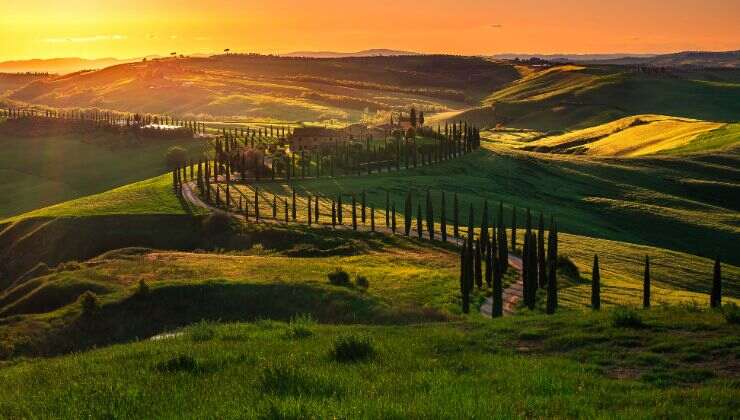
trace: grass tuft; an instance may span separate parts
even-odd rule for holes
[[[374,355],[375,350],[369,337],[356,335],[345,335],[337,338],[334,343],[333,347],[330,351],[330,355],[333,360],[340,362],[356,362],[368,359]]]

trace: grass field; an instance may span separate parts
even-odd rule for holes
[[[175,145],[184,147],[193,155],[199,155],[205,145],[199,140],[181,141],[163,140],[149,140],[143,144],[127,143],[125,139],[109,135],[101,135],[91,138],[81,135],[69,135],[30,137],[0,135],[0,180],[0,219],[76,198],[102,192],[110,189],[153,177],[166,171],[164,156],[168,148]]]
[[[197,324],[171,337],[116,346],[63,357],[9,363],[0,370],[0,378],[7,388],[0,398],[3,413],[11,417],[46,415],[57,418],[110,417],[129,418],[195,416],[274,418],[338,417],[369,418],[416,417],[420,418],[607,417],[731,417],[738,409],[736,382],[732,366],[737,366],[738,326],[727,324],[720,315],[680,307],[642,313],[644,327],[614,327],[612,313],[565,313],[552,317],[513,317],[493,323],[452,323],[405,326],[319,326],[304,318],[289,324],[271,321],[251,323]],[[338,338],[350,336],[369,339],[370,352],[353,351],[360,361],[350,362],[331,357]]]

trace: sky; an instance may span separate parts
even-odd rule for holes
[[[146,0],[46,0],[0,1],[0,60],[63,57],[99,58],[104,57],[129,58],[150,55],[213,53],[229,48],[234,52],[283,53],[308,50],[351,51],[373,48],[386,48],[411,51],[461,54],[528,53],[661,53],[688,50],[740,50],[740,0],[505,0],[427,0],[423,1],[305,0]]]

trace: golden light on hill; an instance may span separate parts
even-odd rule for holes
[[[477,54],[504,52],[661,52],[681,50],[728,50],[740,47],[740,28],[734,20],[740,15],[740,2],[726,0],[626,1],[610,3],[597,0],[570,1],[530,0],[511,2],[484,0],[436,0],[427,2],[264,0],[247,1],[221,0],[206,2],[192,0],[110,1],[72,0],[57,2],[31,0],[14,4],[12,8],[5,8],[0,19],[0,60],[70,56],[90,58],[113,56],[126,57],[170,53],[217,52],[225,49],[270,53],[309,50],[351,51],[372,48],[389,48],[414,51]]]

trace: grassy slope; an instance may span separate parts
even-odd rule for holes
[[[492,94],[484,102],[484,107],[468,111],[455,118],[491,127],[499,123],[512,127],[535,129],[543,131],[580,129],[608,122],[626,116],[640,114],[659,114],[713,121],[737,121],[740,117],[739,101],[740,93],[740,71],[707,71],[699,73],[674,73],[667,75],[639,74],[622,67],[598,66],[592,67],[560,66],[531,74]]]
[[[464,158],[426,168],[371,176],[299,181],[295,183],[299,194],[317,194],[332,198],[338,193],[359,195],[363,189],[367,191],[369,204],[384,210],[386,191],[390,192],[398,210],[402,210],[406,191],[412,189],[423,195],[428,188],[432,191],[434,204],[439,206],[439,191],[447,191],[448,219],[451,219],[452,192],[458,193],[461,203],[461,224],[467,224],[467,207],[475,204],[479,218],[483,199],[488,199],[492,206],[503,200],[506,205],[506,223],[511,224],[511,202],[519,208],[518,225],[523,227],[525,208],[556,215],[562,232],[656,246],[709,257],[719,254],[725,261],[735,264],[740,263],[733,249],[738,235],[738,185],[731,180],[738,178],[736,154],[700,155],[689,157],[664,157],[633,159],[592,159],[562,155],[537,155],[512,150],[489,143],[484,149]],[[263,214],[268,214],[272,193],[287,196],[291,188],[284,184],[261,183]]]
[[[608,123],[556,136],[547,137],[527,143],[525,149],[543,152],[550,151],[560,153],[584,154],[595,156],[615,156],[630,157],[662,153],[674,153],[673,149],[686,150],[689,145],[694,145],[693,150],[709,151],[718,146],[724,146],[722,141],[714,140],[719,134],[727,139],[728,135],[715,133],[715,131],[726,132],[724,124],[680,118],[654,115],[639,115],[627,117]],[[740,143],[740,138],[732,142],[728,138],[727,143]]]
[[[29,138],[4,135],[0,137],[0,180],[0,219],[49,205],[100,192],[165,173],[164,156],[167,149],[174,145],[185,147],[192,154],[197,154],[203,146],[202,141],[170,141],[152,140],[145,144],[126,144],[116,137],[108,135],[99,135],[95,138],[83,138],[78,135],[69,135],[34,137]]]
[[[177,337],[117,346],[59,358],[15,362],[0,370],[0,379],[7,387],[0,397],[0,408],[12,418],[45,414],[59,418],[103,417],[166,418],[182,416],[232,418],[347,418],[445,418],[546,417],[551,418],[652,417],[730,418],[738,410],[736,378],[732,366],[737,366],[738,326],[725,324],[720,315],[679,309],[644,312],[646,328],[616,328],[611,325],[610,314],[565,313],[552,317],[514,317],[491,323],[430,324],[411,326],[324,326],[303,322],[290,325],[267,321],[248,324],[196,325]],[[356,364],[333,361],[329,354],[335,339],[348,333],[370,337],[375,355]]]

